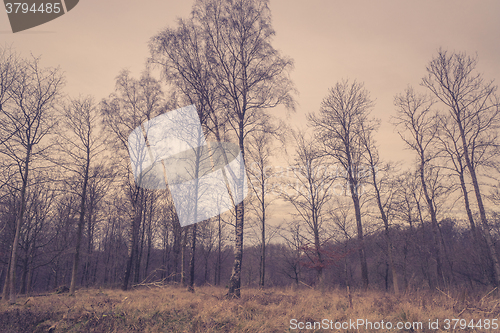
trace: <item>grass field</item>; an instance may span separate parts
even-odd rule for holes
[[[464,291],[454,293],[438,292],[417,292],[399,296],[373,291],[352,293],[352,306],[346,291],[301,289],[242,289],[242,299],[225,299],[225,288],[200,287],[192,294],[183,288],[171,286],[138,289],[125,292],[118,290],[99,290],[95,289],[81,290],[73,297],[66,294],[25,297],[20,297],[15,305],[0,304],[0,332],[214,332],[372,332],[450,332],[455,325],[455,331],[496,332],[492,320],[500,316],[500,300],[496,290],[471,295]],[[352,323],[363,319],[363,325],[353,328]],[[438,330],[429,328],[429,320],[438,325]],[[465,329],[459,329],[464,322],[451,320],[464,319],[467,324]],[[484,329],[485,319],[489,319],[490,329]],[[407,328],[397,329],[396,323],[403,323]],[[392,330],[387,329],[388,321],[393,325]],[[319,322],[314,330],[314,322]],[[470,326],[472,319],[475,327]]]

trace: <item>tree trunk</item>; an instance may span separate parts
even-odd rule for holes
[[[10,259],[7,265],[7,270],[5,276],[4,285],[2,293],[2,300],[5,301],[6,301],[9,294],[9,281],[10,263]]]
[[[228,297],[235,297],[239,298],[241,295],[240,291],[241,285],[241,269],[243,254],[243,225],[244,207],[244,203],[242,202],[236,206],[236,216],[235,237],[236,235],[235,244],[235,256],[233,265],[232,274],[230,278],[229,283]]]
[[[134,219],[132,220],[130,241],[129,250],[125,273],[122,286],[122,290],[126,291],[128,288],[130,279],[134,265],[137,256],[138,248],[138,240],[140,227],[142,216],[142,211],[139,202],[142,202],[142,200],[138,200],[136,197],[134,211]],[[142,198],[142,189],[136,187],[136,191],[139,191],[137,195],[138,197]]]
[[[219,214],[218,219],[218,245],[217,264],[217,272],[215,285],[220,285],[221,275],[221,269],[222,267],[221,259],[222,252],[221,254],[222,246],[222,238],[221,240],[222,234],[221,218]]]
[[[31,146],[28,147],[24,163],[24,171],[22,179],[23,180],[22,185],[20,199],[20,204],[19,211],[16,218],[16,226],[11,255],[9,268],[10,268],[8,277],[9,279],[9,303],[13,305],[16,301],[16,279],[17,257],[18,246],[20,234],[20,230],[22,225],[25,209],[26,201],[26,193],[28,181],[29,171],[29,166],[31,154]]]
[[[87,159],[85,169],[83,186],[81,194],[80,213],[78,225],[77,236],[75,251],[73,262],[71,282],[70,287],[69,294],[74,295],[75,290],[76,286],[76,282],[78,271],[80,256],[81,245],[83,230],[85,223],[85,213],[86,203],[87,189],[89,174],[90,156],[90,152],[87,148]]]
[[[174,281],[179,282],[180,280],[179,263],[180,251],[181,247],[182,229],[179,223],[174,221],[173,225],[174,231],[174,241],[173,246],[174,256],[173,260],[174,270],[175,278],[174,276]]]
[[[209,263],[209,259],[210,253],[209,251],[207,255],[206,253],[204,257],[205,259],[204,277],[204,283],[202,284],[207,284],[208,281],[209,283],[209,268],[208,270]]]
[[[461,157],[457,154],[456,158],[458,165],[454,165],[459,178],[463,196],[465,208],[469,222],[473,239],[476,249],[475,256],[475,260],[482,263],[481,265],[481,269],[483,277],[487,280],[491,280],[491,279],[487,272],[483,263],[485,258],[491,258],[491,254],[489,248],[487,249],[488,253],[485,257],[482,253],[482,245],[481,247],[482,240],[478,232],[470,206],[469,196],[465,180],[464,173],[465,171]]]
[[[385,232],[385,236],[388,249],[388,257],[390,269],[392,274],[394,293],[398,295],[399,291],[398,278],[394,263],[393,256],[393,250],[392,241],[390,236],[389,223],[387,215],[382,204],[379,186],[378,186],[376,178],[376,171],[375,166],[373,160],[371,160],[371,169],[372,179],[375,191],[377,202],[378,207],[384,224]],[[371,152],[369,152],[370,156],[371,159]]]
[[[484,233],[490,256],[493,263],[493,267],[494,269],[496,286],[500,286],[500,265],[496,251],[496,249],[491,237],[491,234],[489,224],[487,220],[486,214],[475,170],[475,168],[471,161],[469,157],[469,153],[464,131],[459,121],[459,127],[463,145],[464,151],[464,155],[466,163],[468,169],[472,180],[475,193],[480,214],[481,221],[483,225]]]
[[[266,248],[265,227],[265,213],[264,200],[264,196],[262,199],[263,204],[262,205],[262,230],[261,239],[262,243],[261,250],[260,271],[260,276],[259,285],[264,288],[265,280],[265,276],[266,254]]]
[[[26,294],[27,277],[28,273],[28,260],[29,262],[28,254],[24,260],[22,260],[23,264],[22,274],[21,277],[21,287],[20,294]]]
[[[162,262],[162,267],[163,267],[161,275],[162,280],[169,277],[170,275],[170,254],[169,233],[169,229],[166,225],[163,234],[163,241]]]
[[[355,214],[357,229],[358,247],[358,253],[360,258],[361,268],[361,275],[363,284],[363,288],[365,291],[368,289],[369,283],[367,263],[365,251],[363,232],[360,207],[359,198],[357,190],[357,182],[354,181],[352,174],[352,166],[348,165],[349,180],[349,184],[354,207],[355,209]]]
[[[368,270],[366,257],[362,223],[360,206],[358,188],[358,182],[353,175],[354,169],[351,152],[351,148],[349,144],[345,144],[346,166],[349,186],[355,212],[356,224],[357,228],[358,248],[358,253],[360,258],[361,270],[361,274],[363,286],[363,290],[367,290],[369,285]]]
[[[313,221],[314,231],[314,242],[315,250],[318,262],[315,264],[317,273],[317,277],[318,285],[322,287],[324,282],[323,275],[323,260],[321,250],[321,243],[320,243],[318,226],[317,215],[315,214],[315,210],[313,207],[312,217]],[[313,202],[313,206],[314,208],[314,200]]]
[[[479,246],[479,243],[476,230],[476,227],[472,213],[469,200],[468,193],[466,186],[464,177],[463,170],[459,173],[459,177],[462,191],[463,194],[465,207],[468,218],[473,236],[474,239],[477,246]]]
[[[30,262],[28,270],[27,283],[26,287],[26,291],[27,295],[29,295],[31,294],[31,290],[33,277],[33,262]]]
[[[437,280],[438,286],[441,286],[440,280],[444,282],[444,275],[443,277],[441,258],[440,250],[439,233],[437,220],[433,201],[428,192],[427,185],[425,180],[424,169],[424,162],[421,162],[420,169],[420,176],[423,192],[428,206],[429,212],[431,216],[431,222],[433,234],[433,247],[431,250],[432,253],[436,262],[436,270]],[[424,161],[424,157],[422,155],[421,160]]]
[[[133,280],[136,284],[140,282],[141,278],[141,265],[143,257],[144,246],[145,234],[147,215],[148,204],[148,200],[149,196],[147,196],[143,201],[142,199],[143,206],[141,207],[142,211],[142,215],[141,222],[140,226],[138,230],[140,230],[140,241],[138,240],[136,261],[135,259],[134,279]]]
[[[359,199],[356,194],[353,194],[353,199],[355,210],[356,221],[357,229],[358,244],[359,248],[358,251],[360,259],[361,267],[361,273],[363,285],[363,289],[366,291],[368,289],[369,283],[367,263],[365,249],[363,231],[361,219],[361,215],[360,208]]]
[[[150,261],[152,246],[152,242],[151,225],[151,221],[149,221],[148,231],[147,236],[147,251],[146,256],[145,271],[144,276],[147,277],[148,277],[148,273]]]
[[[87,260],[85,264],[84,272],[85,276],[85,284],[88,289],[91,280],[90,278],[92,265],[93,239],[93,227],[94,205],[92,199],[89,204],[90,204],[88,215],[87,234]]]
[[[197,225],[195,222],[192,227],[192,236],[191,249],[190,270],[190,277],[188,287],[188,291],[193,292],[194,292],[194,287],[195,267],[195,258],[196,238]]]
[[[229,283],[228,297],[235,297],[240,298],[241,294],[240,292],[241,284],[241,271],[243,255],[243,243],[244,221],[244,200],[235,206],[236,213],[235,230],[235,255],[232,272]],[[245,157],[244,136],[244,125],[242,120],[240,120],[239,129],[239,146],[242,158],[242,162],[240,168],[239,178],[246,177],[244,166]],[[244,179],[240,187],[238,185],[238,197],[243,198],[243,193]]]
[[[183,230],[184,233],[181,246],[181,276],[180,281],[181,285],[185,285],[185,257],[187,238],[187,230]]]

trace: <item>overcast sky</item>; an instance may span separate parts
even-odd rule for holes
[[[469,0],[366,0],[362,1],[312,0],[270,0],[276,34],[273,46],[296,61],[292,77],[299,92],[297,113],[291,116],[291,124],[304,124],[305,113],[317,111],[329,88],[344,77],[364,82],[376,104],[372,114],[383,121],[377,137],[383,158],[396,160],[408,157],[398,136],[387,121],[394,112],[393,101],[394,95],[403,91],[408,84],[417,86],[425,72],[425,67],[439,47],[452,51],[465,51],[479,56],[479,70],[489,79],[500,79],[500,1],[494,0],[473,1]],[[42,55],[42,63],[47,66],[60,66],[66,75],[67,83],[65,91],[72,96],[92,94],[98,100],[108,96],[113,90],[116,76],[121,69],[128,68],[137,77],[143,69],[148,53],[147,43],[152,36],[167,26],[173,27],[177,17],[188,17],[192,5],[191,1],[82,0],[73,10],[58,19],[23,32],[12,34],[6,12],[0,13],[0,45],[10,45],[24,56],[29,54]],[[278,109],[277,114],[285,114]]]

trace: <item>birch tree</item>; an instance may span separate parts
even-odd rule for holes
[[[271,16],[267,0],[197,0],[193,6],[192,17],[187,20],[180,20],[178,30],[168,29],[154,37],[151,46],[153,58],[164,65],[166,76],[176,79],[176,84],[191,103],[195,103],[200,114],[200,119],[219,140],[222,136],[219,130],[222,124],[227,124],[233,137],[238,143],[243,159],[245,159],[247,133],[258,130],[265,110],[281,105],[294,109],[292,94],[294,90],[289,75],[293,62],[271,46],[271,41],[275,33],[271,25]],[[235,256],[232,273],[229,284],[228,296],[240,296],[243,251],[244,201],[235,206]],[[238,197],[242,197],[243,188],[240,188]],[[242,168],[239,173],[244,173]]]

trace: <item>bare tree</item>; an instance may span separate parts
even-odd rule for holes
[[[420,179],[420,183],[425,199],[431,219],[434,240],[434,244],[432,250],[436,264],[437,281],[442,281],[443,277],[439,236],[439,229],[436,214],[436,207],[429,186],[427,174],[432,167],[431,161],[437,157],[437,151],[433,149],[437,139],[438,128],[437,125],[437,115],[432,111],[433,102],[428,96],[418,94],[411,88],[407,88],[404,94],[396,96],[395,103],[398,111],[397,115],[394,119],[394,124],[401,129],[399,133],[404,142],[417,154],[418,160],[418,171]],[[408,136],[404,135],[408,132]]]
[[[35,161],[46,153],[47,143],[43,139],[50,134],[56,124],[53,110],[59,99],[60,91],[63,85],[64,81],[59,69],[49,68],[41,68],[39,58],[22,61],[20,70],[11,89],[12,103],[2,107],[1,115],[2,133],[14,133],[9,139],[3,142],[0,152],[18,166],[19,174],[21,181],[19,209],[16,218],[16,225],[10,260],[8,282],[9,303],[16,303],[16,266],[17,262],[19,237],[22,224],[23,224],[26,205],[26,195],[27,189],[30,184],[31,170]],[[4,300],[7,299],[7,288],[4,287]]]
[[[130,171],[130,165],[127,152],[129,134],[137,127],[161,113],[163,110],[163,93],[159,83],[146,72],[142,76],[139,80],[132,78],[129,72],[123,70],[117,78],[116,87],[116,93],[111,95],[109,99],[101,102],[101,111],[104,117],[104,122],[117,139],[116,148],[122,158],[121,165],[125,168],[124,177],[129,199],[131,205],[134,213],[131,219],[130,238],[128,258],[126,269],[123,281],[122,289],[127,291],[134,264],[139,260],[138,256],[139,252],[139,238],[140,228],[143,217],[143,201],[145,197],[143,188],[141,188],[136,184]]]
[[[428,75],[422,79],[422,85],[428,88],[447,108],[449,114],[457,126],[463,152],[463,158],[472,181],[473,186],[488,248],[493,265],[496,285],[500,285],[500,262],[492,239],[477,173],[477,160],[481,154],[477,151],[485,147],[494,148],[498,141],[498,130],[500,126],[500,106],[498,98],[495,93],[497,88],[492,82],[485,82],[481,74],[477,73],[475,69],[477,62],[477,58],[468,56],[464,53],[453,53],[449,54],[445,51],[439,49],[437,57],[433,58],[427,67]]]
[[[87,203],[89,179],[97,176],[95,171],[104,171],[97,164],[102,163],[104,159],[102,155],[106,147],[103,135],[99,128],[101,121],[99,111],[95,103],[91,97],[71,100],[64,108],[62,115],[61,131],[58,136],[57,141],[62,154],[65,161],[57,161],[58,164],[66,171],[77,177],[74,186],[78,188],[77,192],[80,199],[80,203],[78,224],[72,270],[72,274],[70,288],[70,295],[74,295],[78,273],[83,231],[85,222]]]
[[[329,239],[325,224],[327,220],[327,210],[333,194],[331,189],[337,177],[336,171],[329,167],[328,157],[322,153],[318,143],[306,138],[303,133],[297,133],[294,136],[297,143],[295,160],[292,166],[293,174],[287,187],[283,189],[282,197],[294,207],[296,212],[296,217],[305,224],[310,237],[303,236],[305,245],[312,244],[314,255],[309,257],[313,268],[317,270],[317,276],[319,284],[323,284],[323,270],[326,266],[329,258],[325,257],[324,245]]]
[[[356,82],[350,83],[346,80],[336,84],[330,91],[328,95],[323,101],[318,115],[314,114],[309,114],[309,120],[317,135],[318,141],[323,143],[324,153],[329,155],[341,165],[345,171],[345,177],[350,190],[355,212],[357,228],[357,235],[359,246],[359,254],[361,265],[361,272],[364,290],[368,288],[369,280],[364,241],[360,199],[361,193],[360,189],[366,177],[364,170],[363,157],[367,152],[362,140],[364,131],[372,131],[375,125],[374,121],[368,117],[373,104],[368,92],[362,84]]]
[[[362,139],[366,149],[367,162],[371,176],[371,184],[375,192],[374,196],[380,213],[380,217],[383,221],[387,246],[388,260],[392,275],[394,293],[399,294],[398,276],[394,262],[393,249],[393,244],[390,232],[390,224],[389,220],[393,210],[395,189],[395,178],[389,179],[390,175],[394,176],[395,168],[390,164],[382,165],[371,131],[363,131],[363,137]]]
[[[294,104],[291,94],[293,87],[288,75],[293,61],[284,57],[271,46],[271,39],[274,34],[271,24],[271,18],[267,0],[239,0],[235,1],[199,0],[194,3],[192,19],[179,21],[178,35],[170,29],[154,38],[157,52],[167,54],[166,69],[182,82],[182,90],[192,98],[192,89],[196,91],[196,103],[200,106],[199,111],[212,120],[212,128],[217,134],[217,128],[227,119],[244,159],[245,155],[245,139],[248,133],[258,129],[265,109],[269,109],[281,104],[293,108]],[[235,258],[227,295],[240,297],[241,271],[243,249],[244,201],[236,205],[235,250]],[[171,54],[167,49],[173,47],[183,51]],[[211,71],[199,71],[200,65]],[[199,84],[195,87],[192,83],[194,78]],[[238,176],[243,176],[243,164]],[[237,196],[242,197],[242,187]],[[217,105],[212,104],[208,101],[217,101]],[[203,125],[205,117],[200,117]]]
[[[272,146],[272,135],[280,132],[278,128],[268,124],[267,128],[263,131],[255,132],[250,136],[247,162],[249,163],[247,170],[251,183],[251,187],[255,200],[249,204],[255,212],[259,222],[261,250],[259,272],[259,286],[263,287],[265,283],[266,253],[266,246],[270,239],[269,234],[266,235],[266,231],[268,214],[268,208],[273,201],[278,197],[273,195],[273,191],[272,182],[275,175],[272,170],[271,161],[274,152],[277,148]]]
[[[12,100],[13,94],[13,89],[22,66],[22,62],[14,52],[10,48],[0,47],[0,113],[2,113],[9,107],[14,107],[8,104],[14,104]],[[19,129],[19,127],[11,127],[8,123],[10,120],[6,117],[0,116],[0,144],[2,144],[10,139]],[[12,177],[17,171],[12,171],[13,167],[14,167],[10,161],[6,163],[2,163],[2,177],[0,185],[0,190],[11,181]],[[4,285],[2,299],[6,300],[8,293],[8,277],[10,269],[10,260],[7,268],[6,277]],[[1,230],[4,230],[8,223],[5,223]],[[9,195],[8,191],[5,195]]]

